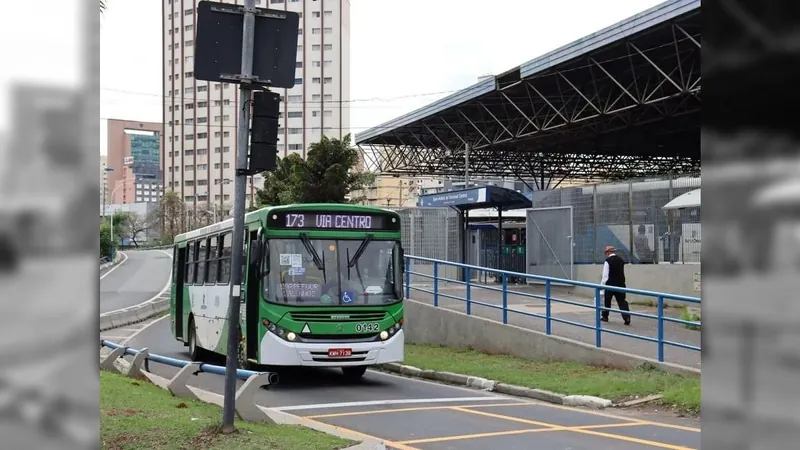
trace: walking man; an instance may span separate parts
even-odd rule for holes
[[[604,253],[606,257],[604,264],[601,284],[609,286],[620,287],[626,287],[626,283],[624,271],[624,266],[626,262],[616,254],[616,249],[612,246],[606,246]],[[604,299],[606,308],[611,308],[611,303],[612,297],[615,297],[620,310],[625,311],[630,311],[625,292],[613,291],[605,288]],[[622,313],[622,317],[625,325],[630,325],[631,318],[630,314]],[[608,323],[609,311],[603,310],[601,313],[602,317],[601,320]]]

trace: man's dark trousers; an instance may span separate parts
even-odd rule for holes
[[[620,310],[625,311],[630,311],[629,305],[626,299],[626,292],[612,291],[608,289],[605,289],[604,296],[605,308],[611,308],[612,297],[616,297],[616,300]],[[630,323],[631,318],[630,314],[622,313],[622,317],[625,323]],[[604,309],[601,313],[604,320],[607,320],[610,312]],[[608,287],[612,287],[609,284]]]

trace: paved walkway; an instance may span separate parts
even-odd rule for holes
[[[545,301],[511,292],[517,292],[544,296],[544,288],[531,285],[509,287],[508,302],[508,324],[545,332],[545,319],[523,315],[527,313],[545,315]],[[552,289],[551,297],[586,304],[589,308],[556,302],[551,302],[551,312],[554,317],[595,327],[594,299],[566,293]],[[479,287],[488,285],[473,284],[471,290],[471,314],[502,322],[502,310],[474,303],[502,306],[502,296],[500,292]],[[602,334],[602,347],[657,359],[657,343],[606,333]],[[631,326],[624,326],[620,314],[611,312],[609,323],[601,324],[605,328],[653,338],[657,338],[657,320],[645,317],[633,317]],[[664,322],[664,339],[700,347],[701,335],[699,331],[687,329],[680,323]],[[595,345],[595,330],[552,321],[551,334]],[[665,361],[700,369],[701,352],[665,345]],[[444,295],[465,298],[466,288],[462,285],[451,283],[439,289],[439,306],[466,313],[466,305],[464,301],[444,297]],[[433,295],[413,289],[418,287],[432,292],[432,285],[412,285],[411,298],[433,305]],[[632,311],[657,316],[657,308],[631,304]],[[680,308],[666,308],[665,315],[680,319]],[[612,308],[617,308],[616,302],[612,302]],[[501,288],[490,283],[491,288]]]

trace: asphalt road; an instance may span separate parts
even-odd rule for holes
[[[347,383],[338,370],[299,370],[281,374],[281,383],[257,394],[256,402],[260,405],[273,408],[384,440],[388,447],[403,450],[463,449],[468,450],[488,449],[595,450],[662,448],[671,449],[700,449],[700,425],[693,420],[667,419],[624,411],[613,414],[569,408],[491,393],[444,385],[369,370],[362,381]],[[171,337],[168,318],[161,318],[129,331],[127,345],[134,348],[146,347],[153,353],[188,360],[186,348]],[[193,386],[218,393],[223,391],[223,378],[217,375],[201,374],[194,378]],[[153,363],[148,370],[163,377],[171,377],[177,372],[177,368]],[[223,361],[208,361],[219,364]]]
[[[171,258],[168,253],[158,250],[149,250],[145,251],[128,251],[124,252],[125,259],[118,264],[100,274],[100,314],[135,305],[146,301],[156,296],[166,287],[171,271]]]

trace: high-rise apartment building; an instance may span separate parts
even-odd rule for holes
[[[193,63],[197,13],[195,0],[163,0],[163,60],[165,148],[163,152],[164,184],[166,190],[175,190],[183,199],[188,209],[205,209],[226,212],[232,209],[239,102],[237,85],[225,83],[210,83],[193,79]],[[278,155],[284,157],[291,153],[305,154],[310,144],[319,140],[323,134],[338,139],[349,133],[350,59],[349,24],[350,0],[256,0],[256,6],[300,13],[295,86],[291,89],[275,89],[282,97]],[[250,177],[246,205],[254,202],[256,188],[262,187],[262,176]],[[220,0],[226,3],[243,5],[243,0]]]

